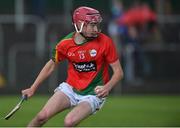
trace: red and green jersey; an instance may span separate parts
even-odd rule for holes
[[[68,75],[66,81],[69,85],[71,85],[76,92],[83,95],[90,94],[94,94],[94,88],[98,85],[103,85],[108,82],[109,78],[108,67],[109,64],[115,62],[118,58],[117,51],[116,53],[115,47],[111,39],[107,36],[101,33],[100,33],[98,37],[88,42],[78,45],[74,42],[74,33],[71,33],[68,35],[58,43],[53,51],[53,55],[52,58],[55,62],[59,62],[65,59],[67,59],[69,63],[68,64]]]

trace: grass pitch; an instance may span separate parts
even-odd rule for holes
[[[133,126],[140,127],[140,126],[147,127],[161,127],[180,126],[180,96],[118,96],[114,97],[110,96],[107,100],[103,108],[98,112],[82,122],[79,126],[98,127],[106,126],[107,127],[111,127],[115,126],[120,127],[129,127]],[[28,123],[40,110],[46,102],[50,96],[46,95],[36,95],[23,104],[22,107],[11,119],[7,120],[1,119],[15,106],[18,101],[20,97],[16,95],[12,96],[4,96],[0,95],[0,127],[25,127]],[[57,115],[53,118],[48,121],[45,126],[52,127],[59,126],[63,126],[63,120],[68,111],[69,110]]]

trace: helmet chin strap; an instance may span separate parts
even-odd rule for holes
[[[81,25],[79,31],[77,26],[75,22],[74,25],[76,32],[81,33],[84,25],[84,22],[81,22]]]

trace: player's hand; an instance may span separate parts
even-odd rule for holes
[[[103,98],[108,96],[110,91],[110,90],[111,89],[106,86],[96,86],[96,88],[94,90],[96,94],[99,98]]]
[[[28,99],[29,98],[33,96],[35,91],[31,88],[27,88],[29,89],[22,90],[22,95],[27,95]]]

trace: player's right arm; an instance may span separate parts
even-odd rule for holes
[[[57,64],[56,65],[56,61],[55,63],[52,59],[48,61],[39,74],[34,82],[31,86],[30,88],[23,90],[22,89],[22,94],[24,95],[28,95],[26,96],[30,97],[34,94],[37,89],[46,78],[51,75],[55,68]]]

